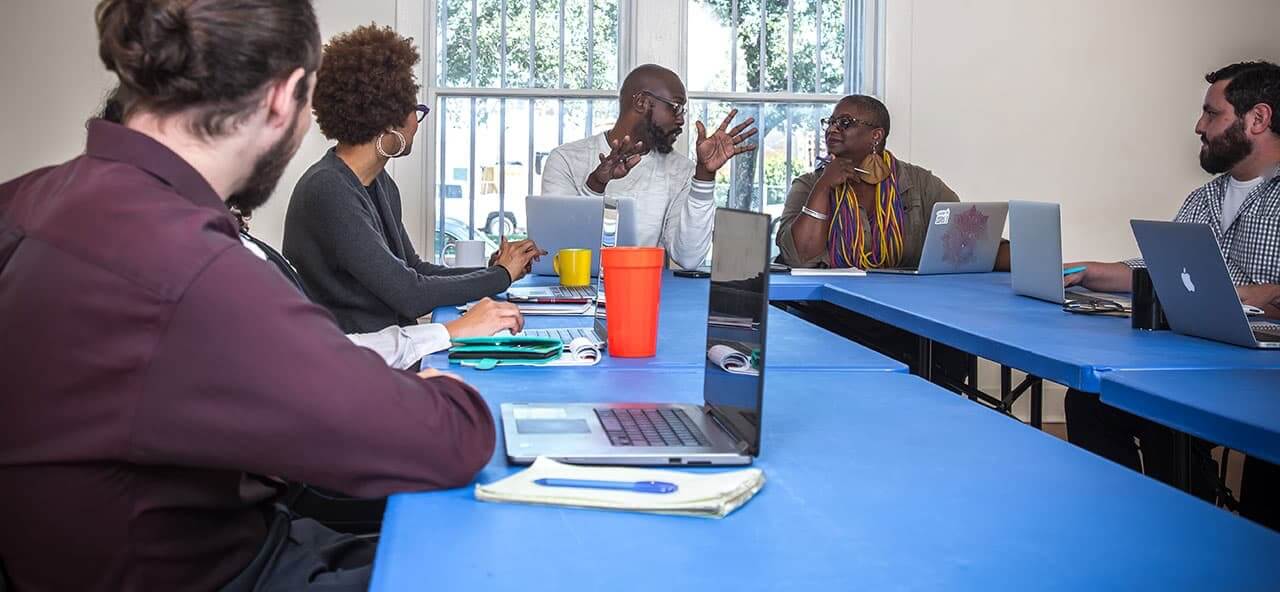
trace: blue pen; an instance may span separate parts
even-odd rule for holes
[[[1069,268],[1063,270],[1063,277],[1069,275],[1082,272],[1086,270],[1088,266],[1079,266],[1075,267]]]
[[[544,478],[534,480],[534,483],[542,486],[584,488],[630,491],[642,493],[651,493],[663,494],[676,492],[678,488],[674,483],[658,481],[615,481]]]

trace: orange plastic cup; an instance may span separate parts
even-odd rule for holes
[[[601,261],[605,290],[609,355],[619,357],[651,357],[655,355],[658,324],[662,270],[666,258],[664,249],[659,247],[614,247],[601,249]]]

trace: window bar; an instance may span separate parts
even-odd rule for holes
[[[565,25],[566,15],[565,0],[559,0],[559,40],[560,44],[558,74],[558,88],[563,89],[565,85],[564,64],[565,66]],[[564,98],[557,99],[558,111],[557,110],[558,121],[558,128],[557,145],[562,145],[564,142]],[[533,102],[531,98],[530,103],[532,109]]]
[[[794,47],[793,43],[794,29],[794,0],[787,0],[787,61],[786,65],[787,87],[787,92],[794,92],[793,67],[793,53]]]
[[[528,101],[528,122],[529,126],[528,159],[526,168],[527,174],[527,191],[526,195],[534,195],[534,174],[533,161],[535,150],[535,117],[534,108],[535,100],[531,97]]]
[[[501,235],[505,218],[505,152],[507,100],[502,97],[499,101],[499,111],[498,198],[499,203],[498,216],[498,228]],[[507,0],[501,0],[500,7],[500,34],[499,38],[500,50],[499,60],[500,70],[500,88],[507,88],[508,45],[507,40]]]
[[[470,72],[469,77],[470,86],[475,87],[477,82],[477,68],[476,64],[477,44],[477,0],[471,0],[471,26],[470,49],[469,68]]]
[[[594,18],[595,0],[588,0],[588,18],[587,22],[588,30],[587,61],[587,82],[586,86],[589,90],[594,88],[594,51],[595,39]],[[588,115],[588,121],[590,121],[590,115]]]
[[[535,124],[534,99],[530,97],[528,107],[528,159],[526,168],[527,182],[526,187],[527,195],[533,194],[533,158],[535,142]],[[536,77],[536,16],[537,0],[529,0],[530,24],[529,67],[529,88],[537,88]]]
[[[792,110],[790,104],[784,104],[783,107],[785,117],[786,153],[784,186],[793,179],[793,133]]]
[[[822,34],[824,23],[822,19],[822,7],[824,0],[815,0],[815,21],[816,41],[814,57],[814,65],[815,77],[813,93],[822,93],[823,66],[823,38]]]
[[[440,0],[439,5],[441,14],[439,23],[441,44],[439,49],[440,57],[440,64],[439,69],[441,86],[447,85],[448,81],[448,32],[448,0]]]
[[[536,0],[529,0],[530,35],[529,46],[529,73],[528,88],[537,88],[535,76],[536,37],[535,33],[536,25]]]
[[[445,189],[448,179],[446,175],[447,165],[443,155],[447,154],[447,137],[448,133],[447,116],[448,99],[441,98],[438,115],[440,122],[439,128],[440,130],[439,173],[438,196],[439,207],[437,213],[437,233],[441,244],[435,244],[435,254],[439,254],[443,247],[443,243],[446,239],[444,234],[446,214],[446,193]]]
[[[760,17],[758,57],[758,67],[759,65],[757,92],[765,92],[766,68],[767,57],[766,52],[767,14],[767,0],[760,0]]]
[[[593,133],[594,99],[587,99],[586,110],[586,115],[584,133],[584,138],[589,137],[594,134]]]
[[[505,221],[505,167],[506,157],[505,153],[507,100],[502,97],[499,101],[499,121],[498,132],[499,136],[498,149],[498,192],[499,204],[497,226],[500,237],[505,235],[504,231]]]
[[[765,151],[763,147],[764,138],[760,138],[756,144],[761,147],[754,151],[759,153],[759,166],[758,170],[759,188],[759,193],[761,200],[761,210],[756,211],[761,211],[766,200],[767,190],[765,183]],[[766,106],[763,102],[759,104],[757,121],[763,121],[765,116],[764,110]],[[741,209],[750,209],[748,206]],[[750,203],[744,205],[750,206]]]
[[[806,167],[816,165],[816,157],[822,154],[823,142],[823,138],[826,130],[823,130],[820,122],[821,112],[815,110],[811,115],[818,115],[812,122],[814,130],[814,135],[813,139],[814,147],[813,152],[814,160],[806,164]]]
[[[507,0],[501,0],[500,31],[499,41],[500,47],[499,63],[500,67],[500,87],[503,88],[507,87],[507,68],[508,62],[507,58],[508,54],[507,35]]]
[[[739,15],[739,0],[732,0],[731,5],[731,68],[730,91],[736,91],[737,73],[738,43]],[[705,107],[704,109],[704,122],[705,120]]]
[[[845,49],[844,53],[845,95],[857,93],[860,87],[859,81],[855,80],[855,73],[853,51],[854,44],[853,39],[856,34],[854,27],[854,15],[855,5],[859,4],[859,0],[846,0],[845,11]]]
[[[469,218],[468,239],[474,239],[475,215],[476,171],[476,100],[474,97],[470,99],[470,135],[469,158]]]

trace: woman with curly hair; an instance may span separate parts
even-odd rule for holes
[[[412,69],[421,57],[412,42],[388,28],[369,25],[336,36],[325,45],[313,100],[314,113],[322,134],[338,143],[306,171],[295,187],[286,217],[283,252],[296,266],[310,296],[333,312],[343,330],[349,333],[374,332],[390,325],[409,326],[438,306],[460,304],[500,293],[527,272],[532,260],[543,254],[530,240],[504,244],[487,268],[448,268],[423,261],[414,249],[403,226],[399,189],[384,168],[391,159],[409,155],[419,123],[430,109],[416,102],[418,89]]]

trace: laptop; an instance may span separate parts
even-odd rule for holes
[[[558,250],[569,248],[591,249],[592,276],[598,276],[600,264],[599,255],[603,206],[604,198],[595,196],[529,196],[526,201],[527,235],[551,255],[533,263],[532,273],[539,275],[556,276],[552,261]],[[619,215],[615,246],[637,246],[636,230],[635,198],[616,196]]]
[[[500,406],[508,462],[527,465],[540,455],[570,463],[620,465],[747,465],[759,454],[764,386],[764,358],[768,301],[770,237],[768,215],[721,208],[716,211],[713,236],[713,256],[705,349],[729,347],[751,360],[751,372],[730,372],[704,355],[703,404],[647,403],[505,403]]]
[[[1204,224],[1132,220],[1131,225],[1143,256],[1158,297],[1172,330],[1179,333],[1251,348],[1280,349],[1280,323],[1266,321],[1250,322],[1244,311],[1212,229]]]
[[[526,329],[520,334],[530,336],[556,338],[563,342],[565,351],[571,351],[573,342],[578,339],[585,339],[599,351],[604,351],[607,346],[607,324],[604,283],[604,274],[598,274],[596,278],[596,285],[592,287],[592,296],[596,301],[594,309],[594,322],[592,327],[557,328],[545,329]],[[603,197],[601,201],[601,218],[599,244],[601,249],[617,246],[622,214],[620,200],[610,197]]]
[[[1009,204],[1002,202],[947,202],[935,204],[931,213],[918,266],[911,268],[866,269],[867,273],[889,273],[919,275],[974,273],[992,272],[1001,242]]]
[[[1059,203],[1009,201],[1010,248],[1011,252],[1011,281],[1013,290],[1017,294],[1067,306],[1084,306],[1097,311],[1109,310],[1120,314],[1131,309],[1131,297],[1090,291],[1078,286],[1064,290],[1060,213]]]

